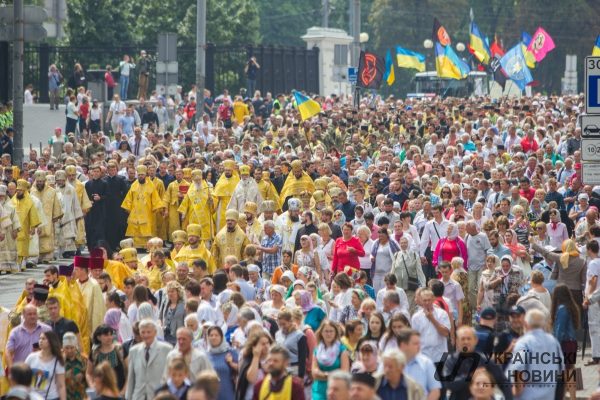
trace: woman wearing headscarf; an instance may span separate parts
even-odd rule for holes
[[[556,253],[549,251],[535,243],[532,244],[532,248],[554,263],[552,274],[550,279],[556,280],[557,284],[565,284],[571,291],[573,297],[581,310],[583,299],[583,294],[582,289],[586,282],[586,265],[585,260],[581,257],[575,241],[571,239],[568,239],[563,242],[561,247],[562,253]]]
[[[308,325],[315,331],[317,330],[326,316],[325,312],[321,308],[316,306],[313,302],[312,294],[307,290],[298,290],[296,296],[300,297],[299,298],[299,305],[304,315],[304,323]]]
[[[409,239],[403,236],[400,240],[400,250],[395,254],[391,272],[397,277],[397,286],[401,288],[405,291],[409,301],[409,307],[411,314],[415,309],[415,301],[414,301],[416,290],[420,287],[425,287],[426,281],[422,268],[419,254],[414,249],[410,249]]]
[[[340,318],[340,323],[345,324],[349,321],[355,319],[360,319],[359,315],[361,304],[365,297],[365,293],[359,289],[351,289],[351,303],[343,308]]]
[[[149,302],[144,302],[139,305],[137,312],[137,321],[141,321],[145,319],[149,319],[155,322],[157,329],[157,338],[160,340],[164,340],[164,332],[162,327],[155,313],[153,306]]]
[[[493,300],[494,296],[494,289],[489,287],[489,282],[493,279],[496,268],[500,267],[500,260],[495,254],[490,254],[486,256],[485,267],[481,274],[480,280],[478,284],[477,307],[477,313],[488,307],[496,307]]]
[[[373,288],[376,293],[385,286],[383,279],[391,270],[395,254],[400,250],[400,248],[397,242],[390,239],[388,230],[384,228],[380,228],[378,232],[378,239],[374,241],[371,250],[371,277],[373,284]]]
[[[221,311],[223,315],[225,322],[221,328],[221,331],[224,332],[225,341],[230,344],[231,342],[231,337],[233,333],[238,327],[238,315],[239,309],[233,302],[229,301],[221,305]]]
[[[115,336],[118,342],[122,344],[123,342],[122,338],[119,331],[121,316],[121,310],[113,308],[107,311],[104,317],[104,323],[110,327],[114,330]]]
[[[300,266],[306,266],[314,270],[321,276],[322,276],[320,261],[317,253],[314,248],[312,241],[308,235],[302,235],[300,239],[300,249],[295,252],[294,263]]]
[[[432,258],[432,264],[435,269],[443,261],[450,263],[453,257],[461,257],[464,261],[464,268],[467,269],[468,256],[466,246],[464,240],[459,237],[458,227],[454,222],[449,222],[447,230],[447,237],[442,237],[438,242]]]
[[[66,394],[68,400],[81,400],[86,398],[86,389],[87,385],[86,380],[86,368],[87,362],[81,355],[79,348],[79,343],[77,338],[73,332],[66,332],[63,337],[62,345],[65,364],[65,374]]]
[[[217,326],[213,326],[208,329],[207,333],[209,349],[209,358],[216,373],[218,374],[220,383],[217,400],[231,400],[235,398],[235,386],[233,378],[238,369],[238,353],[231,349],[224,337],[223,331]]]
[[[517,234],[514,230],[510,229],[505,232],[504,239],[505,245],[511,252],[512,259],[515,264],[522,268],[526,278],[530,277],[531,271],[530,260],[531,260],[530,256],[525,246],[518,242],[518,238]]]

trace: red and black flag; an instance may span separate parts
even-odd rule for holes
[[[507,78],[506,74],[503,69],[498,56],[494,56],[490,61],[488,67],[493,76],[494,79],[502,88],[504,90]]]
[[[379,89],[385,73],[385,62],[383,58],[373,53],[361,51],[359,62],[358,79],[357,86],[364,88],[375,89]]]
[[[444,47],[451,44],[451,40],[449,35],[446,30],[441,24],[438,19],[434,17],[434,19],[432,39],[434,43],[440,43]]]

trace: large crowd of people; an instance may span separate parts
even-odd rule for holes
[[[196,108],[196,89],[167,98],[156,94],[129,105],[116,93],[104,117],[101,106],[83,86],[65,98],[67,128],[57,127],[40,155],[33,149],[24,165],[13,165],[10,151],[2,149],[0,197],[0,271],[16,274],[27,268],[44,268],[44,281],[28,279],[17,303],[0,309],[0,340],[4,380],[0,393],[11,399],[294,399],[364,400],[379,399],[576,399],[578,339],[589,332],[591,354],[586,366],[600,365],[600,189],[583,182],[579,118],[583,96],[537,96],[515,99],[459,98],[396,99],[367,95],[354,108],[351,98],[315,96],[323,112],[303,121],[290,95],[252,93],[251,99],[225,91],[214,99],[206,90],[203,111]],[[55,261],[73,258],[72,265]]]

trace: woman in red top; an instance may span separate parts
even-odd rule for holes
[[[468,258],[466,246],[464,241],[458,234],[458,229],[455,223],[452,222],[448,224],[447,237],[442,237],[438,242],[432,258],[432,265],[437,269],[438,265],[443,261],[450,262],[455,257],[462,257],[464,261],[464,268],[467,269],[467,264]]]
[[[352,236],[352,231],[353,229],[352,224],[347,222],[342,226],[342,237],[336,239],[334,246],[332,264],[331,268],[332,276],[334,276],[339,272],[343,271],[345,266],[350,266],[356,270],[360,270],[360,264],[359,257],[365,256],[365,251],[360,241],[357,237]]]

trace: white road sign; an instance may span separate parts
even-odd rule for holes
[[[587,163],[583,162],[582,165],[582,179],[584,185],[600,185],[600,163]]]
[[[579,123],[582,131],[582,138],[600,138],[600,115],[580,115],[580,119]]]
[[[600,114],[600,57],[595,57],[589,56],[585,58],[585,80],[584,78],[586,111],[587,114]]]
[[[600,139],[596,138],[592,139],[588,138],[582,138],[581,147],[581,156],[583,161],[587,161],[600,162]]]

